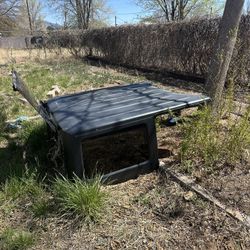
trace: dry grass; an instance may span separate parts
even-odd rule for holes
[[[83,249],[105,249],[205,249],[238,249],[236,248],[248,249],[250,243],[250,239],[248,230],[240,225],[236,221],[214,207],[196,197],[191,201],[186,201],[182,198],[186,192],[177,184],[168,179],[163,179],[158,173],[153,173],[119,185],[104,187],[103,190],[109,192],[112,199],[109,205],[110,209],[98,224],[89,225],[87,226],[78,222],[57,217],[52,214],[43,219],[29,220],[29,218],[20,216],[18,220],[23,222],[26,227],[32,227],[39,235],[39,239],[34,249]],[[13,217],[9,222],[14,226],[19,223]]]
[[[186,193],[185,190],[168,178],[163,178],[159,173],[152,173],[127,182],[119,185],[102,187],[102,191],[109,193],[110,199],[107,212],[100,220],[97,224],[84,224],[77,220],[58,216],[56,211],[52,211],[43,218],[32,218],[31,215],[23,210],[17,209],[9,211],[0,210],[0,218],[7,218],[2,223],[1,234],[7,228],[20,229],[25,230],[30,229],[36,237],[36,241],[32,249],[84,249],[118,249],[207,249],[248,249],[250,242],[249,231],[232,218],[229,217],[215,207],[195,196],[192,200],[187,201],[183,198]]]
[[[34,195],[28,195],[20,205],[5,201],[0,203],[0,235],[9,229],[20,232],[29,231],[36,236],[32,249],[160,249],[250,249],[250,243],[249,230],[217,208],[195,196],[192,200],[187,201],[183,198],[187,191],[168,178],[163,178],[159,173],[155,172],[121,184],[110,186],[102,186],[100,190],[108,194],[108,203],[105,215],[101,217],[97,223],[85,223],[78,218],[61,216],[54,203],[53,195],[48,184],[45,189],[45,202],[49,202],[49,207],[45,206],[44,214],[44,199],[36,206],[31,206],[34,202],[40,200]],[[43,98],[55,80],[65,93],[117,84],[121,81],[128,82],[142,81],[143,77],[133,77],[129,75],[105,68],[93,67],[72,59],[62,60],[57,57],[44,60],[34,58],[33,61],[24,62],[25,52],[19,51],[21,60],[16,65],[29,85],[39,97]],[[45,147],[41,149],[45,136],[46,128],[39,122],[26,124],[20,132],[6,131],[0,144],[1,172],[1,182],[8,170],[16,170],[15,175],[21,169],[30,168],[32,163],[39,169],[46,166],[46,172],[48,176],[52,167],[47,160]],[[192,173],[193,177],[228,205],[234,205],[248,213],[249,209],[249,167],[240,163],[234,166],[228,166],[209,175],[203,176],[202,168]],[[177,169],[176,163],[181,135],[179,127],[164,127],[164,119],[157,119],[157,127],[159,151],[161,160],[167,161],[172,168]],[[21,104],[9,86],[8,66],[1,68],[0,84],[2,93],[7,93],[6,103],[8,101],[8,119],[12,119],[21,114],[33,114],[32,108],[25,104]],[[156,82],[158,86],[179,92],[184,90],[180,88],[173,88]],[[174,79],[165,79],[166,83]],[[182,85],[192,85],[186,82]]]
[[[10,64],[21,63],[29,61],[34,61],[45,59],[57,59],[70,57],[70,55],[67,50],[61,50],[60,52],[56,50],[46,50],[46,55],[43,49],[33,49],[29,50],[17,49],[4,49],[0,48],[0,65],[3,64]]]

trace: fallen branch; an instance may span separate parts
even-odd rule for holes
[[[160,171],[170,176],[176,181],[190,190],[192,190],[203,198],[209,201],[227,213],[227,214],[241,222],[250,229],[250,216],[247,215],[241,212],[237,209],[231,208],[223,204],[210,193],[199,185],[194,182],[195,181],[186,176],[181,174],[172,172],[171,170],[166,167],[165,163],[161,162],[160,165]]]
[[[242,117],[244,116],[244,114],[237,112],[231,112],[231,114]],[[250,117],[248,117],[248,120],[250,120]]]

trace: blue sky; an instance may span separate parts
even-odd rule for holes
[[[117,24],[119,25],[129,23],[133,23],[137,21],[138,19],[138,15],[142,15],[143,14],[143,10],[135,4],[135,1],[131,0],[107,0],[107,5],[111,8],[113,12],[110,16],[109,19],[109,23],[112,25],[116,24],[115,23],[115,15],[117,18]],[[62,23],[62,21],[60,17],[56,14],[57,13],[50,8],[52,7],[44,7],[43,11],[43,15],[45,18],[45,20],[54,23],[58,23],[58,24]]]
[[[140,16],[143,12],[143,10],[135,4],[135,1],[131,0],[108,0],[107,2],[113,11],[113,14],[110,18],[111,25],[112,24],[114,24],[115,20],[115,15],[117,18],[117,24],[119,25],[127,23],[136,22],[139,14]]]
[[[109,21],[110,25],[114,25],[115,23],[115,15],[117,18],[117,24],[120,25],[128,23],[135,23],[138,21],[138,17],[144,14],[148,14],[144,12],[142,8],[141,8],[135,4],[135,0],[107,0],[107,5],[112,9],[113,13],[109,15]],[[50,7],[44,7],[43,11],[43,15],[45,18],[45,20],[53,23],[62,24],[62,20],[58,14]],[[218,2],[223,2],[226,0],[218,0]]]

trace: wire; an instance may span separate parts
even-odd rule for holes
[[[119,20],[120,20],[126,24],[128,23],[128,22],[119,17],[116,18]]]
[[[116,13],[116,15],[133,15],[140,14],[151,13],[155,11],[142,11],[140,12],[126,13]]]

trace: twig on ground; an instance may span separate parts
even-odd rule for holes
[[[203,198],[211,202],[224,211],[229,215],[241,222],[250,229],[250,216],[247,215],[241,212],[237,209],[231,208],[223,204],[217,199],[209,192],[196,183],[190,178],[184,175],[178,173],[174,173],[174,172],[167,168],[164,162],[160,162],[160,171],[170,176],[176,181],[190,190],[192,190]]]

